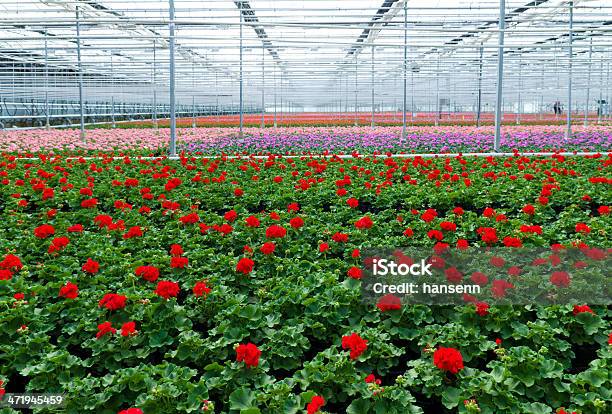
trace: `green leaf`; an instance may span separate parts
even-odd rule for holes
[[[444,406],[450,409],[455,407],[458,405],[461,392],[460,389],[453,387],[448,387],[442,394],[442,402]]]
[[[370,405],[371,405],[369,401],[365,399],[357,399],[359,400],[354,400],[348,407],[346,412],[348,413],[346,414],[367,414],[369,413]]]
[[[230,409],[235,410],[244,410],[248,409],[253,408],[253,404],[254,396],[251,390],[243,388],[239,388],[230,394],[229,399],[230,405]]]
[[[261,413],[260,409],[259,409],[255,407],[251,407],[251,408],[244,409],[240,411],[240,414],[259,414]]]

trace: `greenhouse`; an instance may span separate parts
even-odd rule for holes
[[[612,185],[612,0],[211,0],[0,0],[0,412],[145,414],[186,413],[606,414],[612,411],[611,215]]]

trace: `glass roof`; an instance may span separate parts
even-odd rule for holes
[[[493,105],[497,66],[499,1],[486,0],[407,0],[404,27],[404,0],[360,0],[356,1],[292,0],[207,1],[179,0],[175,2],[177,103],[182,104],[234,106],[238,103],[241,66],[245,101],[249,108],[261,108],[262,94],[265,109],[270,111],[274,99],[299,110],[339,110],[371,107],[372,92],[377,108],[396,108],[400,107],[405,63],[411,106],[430,109],[438,96],[447,97],[460,107],[473,107],[482,63],[483,102]],[[56,99],[74,99],[79,71],[77,44],[81,47],[81,64],[87,101],[105,101],[150,102],[154,91],[159,102],[167,101],[169,70],[169,1],[69,0],[0,0],[0,55],[2,62],[0,93],[24,99],[39,99],[44,91]],[[506,0],[504,101],[508,105],[556,100],[564,96],[568,80],[569,0]],[[576,99],[583,99],[588,83],[596,91],[609,88],[609,69],[612,34],[612,3],[608,0],[574,0],[573,73]],[[77,42],[77,7],[80,38]],[[404,61],[404,36],[406,35],[406,57]]]

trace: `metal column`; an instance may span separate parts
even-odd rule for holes
[[[354,95],[355,107],[355,114],[354,125],[358,127],[358,62],[357,53],[355,50],[355,91]]]
[[[111,83],[111,127],[114,128],[116,127],[115,116],[114,89],[114,78],[113,57],[114,52],[115,51],[111,50],[110,61]]]
[[[79,6],[76,6],[76,25],[77,47],[77,56],[79,76],[78,80],[79,88],[79,94],[80,116],[80,139],[84,142],[86,136],[84,126],[85,121],[84,118],[83,88],[83,74],[81,56],[80,28]]]
[[[274,125],[275,129],[278,125],[277,124],[277,85],[276,76],[277,66],[275,63],[273,75],[274,75],[274,121]]]
[[[195,98],[195,61],[192,61],[192,128],[195,129],[196,127],[196,119]]]
[[[482,98],[482,84],[483,62],[483,42],[480,46],[479,59],[479,66],[478,85],[477,108],[477,114],[476,121],[477,127],[480,127],[481,116]]]
[[[371,127],[373,128],[375,125],[375,107],[374,109],[375,101],[374,78],[374,61],[375,49],[373,45],[372,44],[371,57]]]
[[[45,116],[46,120],[45,127],[48,131],[50,128],[50,116],[49,112],[48,89],[48,49],[47,36],[48,32],[45,29],[45,41],[44,45],[45,49]]]
[[[589,110],[590,92],[591,77],[592,59],[592,41],[594,40],[590,36],[589,57],[588,70],[587,85],[585,105],[584,118],[584,127],[588,126],[588,114]]]
[[[597,121],[599,125],[601,123],[602,115],[604,107],[603,102],[603,89],[604,85],[603,80],[603,52],[601,57],[600,64],[600,73],[599,92],[598,113],[598,119]]]
[[[440,67],[440,51],[438,51],[437,60],[436,81],[436,107],[435,122],[435,126],[439,126],[439,121],[441,117],[440,95],[439,81]]]
[[[406,138],[407,134],[406,129],[406,122],[407,100],[407,4],[408,0],[404,0],[404,39],[403,52],[404,56],[403,75],[403,104],[402,127],[402,138]]]
[[[261,104],[262,108],[261,123],[261,129],[265,128],[265,52],[266,50],[262,42],[262,79]]]
[[[495,113],[495,126],[494,147],[494,151],[498,152],[500,148],[501,134],[502,113],[503,83],[504,61],[504,54],[505,8],[505,0],[500,0],[499,21],[498,28],[499,26],[498,41],[498,57],[497,80],[496,102]]]
[[[568,139],[571,137],[572,133],[571,121],[572,103],[572,86],[573,52],[572,48],[573,38],[573,1],[569,1],[569,21],[568,44],[569,61],[568,72],[568,103],[567,114],[566,129],[565,138]]]
[[[155,129],[158,130],[157,111],[157,105],[156,82],[156,39],[154,39],[153,44],[153,72],[152,76],[153,98],[153,124]]]
[[[239,102],[240,108],[240,112],[239,117],[240,121],[239,130],[239,137],[242,138],[243,136],[243,112],[244,108],[243,97],[243,25],[242,2],[239,3],[240,23],[240,48],[239,52],[240,64],[239,62],[240,70],[240,89],[239,93],[240,103]]]
[[[176,110],[175,87],[175,58],[174,54],[175,44],[175,24],[174,20],[175,16],[174,4],[174,0],[169,0],[169,15],[170,19],[169,26],[169,37],[170,71],[169,77],[170,111],[170,147],[169,151],[171,157],[176,157]]]
[[[521,94],[522,84],[522,53],[519,58],[519,69],[518,90],[518,98],[517,113],[516,124],[520,126],[522,111],[522,98]]]

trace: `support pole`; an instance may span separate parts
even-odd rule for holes
[[[45,50],[45,115],[46,121],[45,126],[46,130],[50,130],[50,117],[49,110],[48,87],[48,46],[47,37],[48,33],[45,29],[45,46],[44,44]]]
[[[154,39],[153,44],[153,72],[152,76],[153,96],[153,123],[155,130],[158,130],[157,109],[157,105],[156,82],[156,39]]]
[[[373,45],[372,44],[371,55],[371,127],[374,128],[375,124],[375,99],[374,78],[374,61],[375,49]]]
[[[79,78],[78,76],[79,92],[80,121],[80,138],[84,143],[86,136],[84,126],[85,121],[84,118],[83,86],[83,74],[81,56],[80,28],[80,19],[79,8],[80,7],[76,6],[76,24],[77,46],[77,55]]]
[[[481,125],[481,118],[482,96],[482,84],[483,62],[483,42],[480,46],[479,57],[479,66],[478,85],[477,108],[477,113],[476,122],[478,129]]]
[[[171,157],[176,157],[176,110],[175,87],[175,30],[175,24],[174,20],[175,16],[174,0],[169,0],[169,15],[170,19],[169,26],[169,37],[170,71],[169,75],[170,113],[170,147],[169,151]]]
[[[518,91],[518,99],[517,112],[516,125],[520,125],[521,121],[522,109],[522,98],[521,94],[522,88],[522,53],[519,58],[519,68]]]
[[[584,118],[584,126],[587,127],[588,125],[589,106],[590,96],[591,73],[592,63],[592,44],[594,38],[590,37],[589,56],[588,70],[587,81],[587,85],[585,105]]]
[[[403,53],[404,57],[403,68],[403,98],[402,131],[402,138],[405,139],[407,135],[406,126],[407,99],[407,4],[408,0],[404,0],[404,38]]]
[[[565,138],[568,139],[572,136],[571,118],[572,106],[572,86],[573,52],[572,48],[573,44],[573,1],[569,1],[569,21],[568,44],[569,63],[568,68],[568,103],[567,114],[566,129]]]
[[[440,93],[439,81],[440,69],[440,53],[438,50],[437,60],[436,81],[436,107],[435,122],[435,126],[439,126],[439,121],[441,117]]]
[[[495,125],[494,148],[494,152],[499,152],[500,148],[501,134],[502,112],[503,86],[504,58],[504,46],[505,24],[505,0],[500,0],[499,21],[498,28],[499,26],[498,41],[498,57],[497,80],[496,102],[495,115]]]
[[[597,121],[599,125],[601,123],[602,115],[604,109],[603,100],[603,90],[604,86],[603,79],[603,52],[601,57],[600,64],[600,73],[599,92],[598,113],[598,117]]]
[[[355,110],[355,114],[354,125],[358,127],[358,65],[357,54],[355,50],[355,87],[354,94]]]
[[[116,128],[115,114],[114,89],[114,81],[113,83],[114,78],[113,57],[114,50],[111,50],[110,62],[111,80],[111,127]]]
[[[262,109],[261,120],[261,129],[265,128],[265,52],[266,50],[262,42],[262,81],[261,102]]]
[[[276,77],[277,65],[275,65],[273,74],[274,76],[274,122],[274,126],[276,129],[278,125],[277,122],[277,84]]]
[[[192,128],[195,129],[196,127],[196,119],[195,98],[195,61],[193,61],[192,64]]]
[[[243,112],[244,108],[243,95],[243,27],[242,2],[239,3],[240,21],[240,48],[239,52],[240,60],[239,67],[240,65],[240,86],[239,95],[240,101],[239,106],[240,104],[240,111],[239,118],[240,122],[239,131],[239,137],[242,138],[243,136]]]

